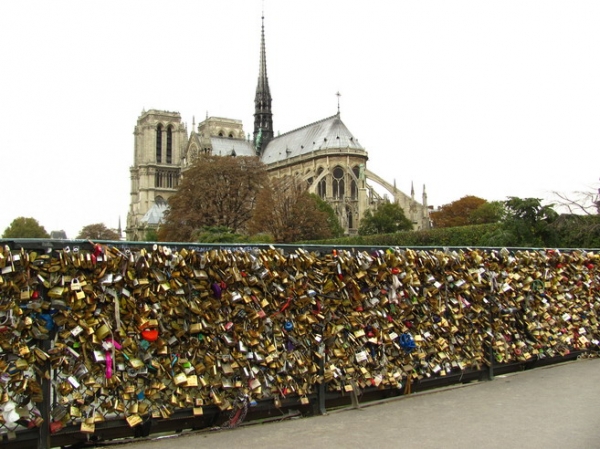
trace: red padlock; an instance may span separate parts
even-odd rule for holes
[[[147,341],[152,342],[156,341],[158,338],[159,333],[157,329],[146,329],[142,331],[142,338]]]

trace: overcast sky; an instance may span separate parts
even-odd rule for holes
[[[600,176],[600,1],[452,1],[264,0],[268,76],[273,99],[274,129],[282,133],[336,114],[339,90],[342,120],[369,153],[368,168],[409,194],[412,182],[419,200],[425,184],[430,205],[438,207],[470,194],[494,201],[513,196],[553,199],[552,191],[565,193],[597,189]],[[49,231],[63,229],[73,239],[84,225],[101,222],[116,229],[120,218],[124,230],[130,197],[129,169],[133,161],[133,130],[143,109],[179,111],[189,130],[207,115],[241,119],[247,134],[253,131],[254,96],[258,72],[262,0],[79,1],[18,0],[3,3],[0,18],[0,147],[3,188],[0,234],[16,216],[34,217]]]

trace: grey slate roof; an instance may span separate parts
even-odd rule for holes
[[[149,225],[157,225],[163,220],[164,212],[168,209],[168,205],[166,201],[159,201],[154,203],[152,207],[148,210],[144,216],[142,217],[141,222],[146,223]]]
[[[238,156],[257,156],[252,143],[245,140],[227,138],[225,137],[211,137],[212,154],[218,156],[230,156],[234,150],[237,157]]]
[[[305,154],[318,150],[337,149],[365,150],[350,132],[337,113],[333,116],[286,133],[276,137],[269,142],[262,155],[261,159],[265,164],[269,164]]]

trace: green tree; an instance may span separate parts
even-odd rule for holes
[[[234,233],[231,229],[224,226],[212,226],[214,227],[207,226],[193,233],[191,241],[206,243],[230,243],[245,242],[248,238],[244,235]]]
[[[158,240],[158,234],[156,230],[155,229],[151,229],[147,231],[146,232],[144,239],[145,241],[152,242],[157,242]]]
[[[551,225],[558,217],[558,213],[553,209],[553,205],[542,205],[541,199],[533,198],[526,198],[511,197],[504,202],[506,210],[506,217],[503,223],[503,227],[504,239],[509,241],[505,245],[514,246],[537,247],[552,247],[557,245],[557,236],[556,232]]]
[[[559,247],[564,248],[600,248],[600,214],[562,214],[550,225],[552,229],[558,236]]]
[[[76,238],[78,239],[95,240],[120,240],[120,235],[116,232],[108,228],[105,224],[101,223],[97,223],[84,226]]]
[[[412,229],[412,224],[409,219],[405,216],[403,209],[396,203],[385,202],[380,204],[374,213],[368,210],[360,221],[359,234],[364,235],[383,234]]]
[[[332,237],[339,237],[344,234],[344,230],[340,223],[338,218],[334,210],[329,203],[328,203],[316,194],[310,194],[310,195],[316,203],[317,209],[325,213],[327,218],[327,223]]]
[[[36,219],[28,217],[18,217],[12,221],[10,225],[5,229],[2,238],[49,238],[49,235],[43,226],[40,225]]]
[[[486,201],[470,213],[469,218],[469,224],[472,225],[494,223],[501,222],[504,218],[505,211],[503,202],[497,201],[488,202]]]
[[[164,221],[157,232],[160,241],[193,241],[193,236],[206,227],[226,227],[234,233],[244,233],[259,191],[267,176],[264,165],[257,157],[226,157],[205,155],[197,158],[194,164],[184,172],[183,177],[177,191],[169,200],[169,209],[165,212]]]

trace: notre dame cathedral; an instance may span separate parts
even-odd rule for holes
[[[367,209],[375,209],[383,199],[373,188],[373,182],[385,190],[389,200],[399,204],[416,229],[428,229],[430,225],[427,197],[423,186],[422,202],[416,202],[413,187],[409,196],[367,169],[368,153],[343,123],[339,110],[337,114],[280,135],[274,136],[271,105],[272,101],[268,82],[263,18],[261,33],[259,75],[255,96],[254,131],[252,140],[246,137],[241,120],[216,117],[208,117],[196,127],[194,122],[190,135],[179,113],[160,110],[143,111],[134,130],[134,165],[130,168],[131,180],[131,197],[127,220],[126,236],[129,241],[144,240],[148,231],[156,230],[168,205],[168,200],[176,191],[183,172],[201,154],[229,156],[258,156],[265,164],[271,176],[293,175],[305,181],[309,187],[309,192],[317,194],[332,206],[347,234],[356,234],[360,220]]]

